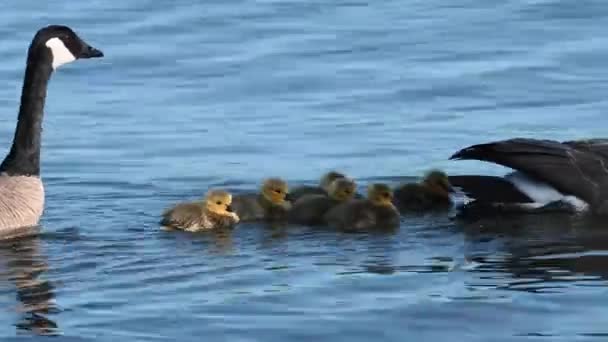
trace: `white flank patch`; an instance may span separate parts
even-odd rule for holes
[[[70,52],[61,39],[55,37],[48,40],[45,45],[51,50],[53,59],[52,64],[53,69],[57,69],[60,66],[71,62],[76,60],[75,56]]]
[[[579,211],[585,210],[588,208],[588,204],[584,201],[572,195],[565,195],[555,189],[546,183],[533,180],[526,176],[520,172],[515,172],[505,176],[505,179],[509,180],[516,188],[532,199],[535,203],[530,205],[530,207],[535,207],[545,205],[552,202],[558,201],[562,201],[570,204]]]
[[[468,196],[464,192],[461,188],[455,186],[456,192],[457,190],[456,195],[450,195],[450,197],[456,206],[463,205],[465,205],[475,200],[475,199]]]

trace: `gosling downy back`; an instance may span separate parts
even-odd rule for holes
[[[353,199],[356,189],[356,185],[354,181],[347,178],[340,178],[334,180],[328,188],[330,194],[326,195],[311,194],[300,197],[294,204],[292,208],[289,212],[289,221],[293,223],[309,225],[319,225],[324,223],[324,215],[335,206]]]
[[[233,196],[232,208],[240,218],[242,222],[253,221],[280,221],[286,219],[286,215],[292,204],[286,199],[289,193],[287,182],[280,178],[268,178],[264,180],[258,193],[251,193],[241,194]]]
[[[336,206],[327,212],[324,217],[327,224],[335,228],[345,230],[389,229],[393,229],[399,226],[400,222],[398,212],[392,203],[393,195],[391,189],[385,184],[377,183],[371,184],[368,188],[368,194],[366,199],[357,199],[345,202]]]
[[[230,211],[232,196],[229,192],[222,190],[210,190],[203,199],[202,201],[186,202],[180,203],[164,211],[160,223],[165,229],[175,229],[193,232],[213,229],[230,228],[240,221],[238,216]]]
[[[320,179],[318,186],[303,185],[297,187],[290,192],[291,201],[295,202],[303,196],[308,195],[328,195],[329,187],[332,182],[337,179],[346,178],[345,174],[335,171],[326,172]]]
[[[450,194],[454,191],[449,181],[448,177],[443,171],[437,170],[430,170],[424,177],[420,183],[408,183],[399,185],[394,192],[394,202],[401,212],[419,212],[435,210],[444,210],[449,209],[452,205]]]
[[[37,225],[44,209],[44,188],[40,178],[40,163],[41,129],[48,83],[53,71],[63,65],[78,59],[102,57],[103,53],[87,44],[69,27],[57,25],[52,25],[40,29],[33,38],[28,50],[26,69],[24,78],[17,124],[11,148],[8,154],[0,165],[0,236],[11,234],[22,228]]]

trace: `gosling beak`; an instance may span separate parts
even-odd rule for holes
[[[233,212],[233,209],[231,205],[229,205],[226,207],[226,211],[229,212]]]
[[[287,201],[292,202],[293,198],[291,194],[290,193],[286,193],[285,197],[285,201]]]
[[[103,52],[85,43],[83,43],[83,48],[78,58],[86,59],[87,58],[100,58],[104,56]]]

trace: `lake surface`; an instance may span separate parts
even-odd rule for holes
[[[456,222],[443,215],[404,217],[399,231],[381,234],[349,234],[305,227],[271,228],[260,225],[241,225],[233,233],[187,234],[161,232],[157,224],[159,212],[175,201],[199,198],[212,185],[239,191],[254,191],[263,177],[280,175],[294,184],[316,182],[322,172],[334,167],[356,178],[363,187],[369,181],[415,180],[427,169],[438,166],[453,174],[473,173],[502,174],[507,170],[484,163],[447,161],[452,153],[468,144],[517,136],[567,139],[608,136],[608,33],[607,1],[489,1],[485,0],[287,1],[66,1],[45,2],[26,0],[3,5],[0,13],[3,61],[0,65],[0,153],[8,151],[14,128],[27,46],[37,28],[52,23],[67,24],[107,55],[104,59],[81,61],[59,69],[50,83],[44,126],[42,170],[47,192],[47,205],[39,236],[0,244],[0,340],[60,335],[62,341],[339,341],[399,341],[421,339],[472,341],[604,341],[608,335],[608,224],[564,217],[539,217],[469,223]]]

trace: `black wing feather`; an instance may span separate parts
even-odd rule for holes
[[[490,203],[530,203],[534,201],[531,198],[522,192],[509,181],[502,177],[477,175],[458,175],[456,176],[449,176],[449,181],[452,186],[460,188],[467,196],[481,202]]]
[[[579,150],[592,152],[599,155],[604,159],[608,159],[608,139],[600,138],[595,139],[573,140],[569,141],[565,141],[562,143]]]
[[[477,160],[491,162],[518,170],[532,177],[545,182],[563,193],[576,196],[592,205],[599,205],[602,198],[602,193],[608,189],[608,162],[599,154],[594,151],[592,145],[581,143],[568,142],[564,143],[551,140],[518,138],[470,146],[455,153],[450,159]]]

